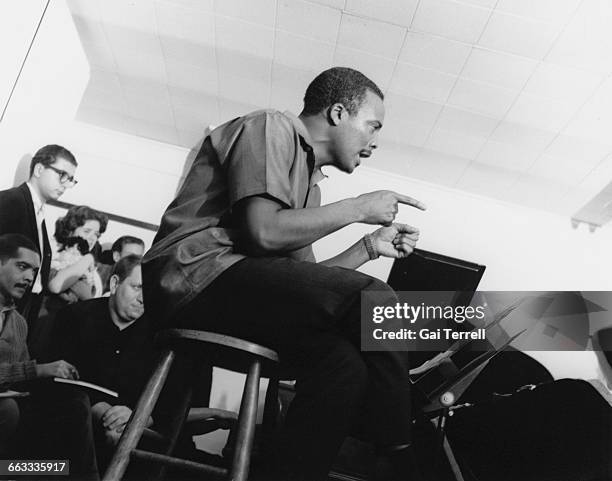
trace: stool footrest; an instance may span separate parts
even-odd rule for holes
[[[132,457],[146,461],[160,463],[164,465],[184,470],[207,475],[211,475],[220,478],[228,476],[228,470],[223,468],[206,465],[183,459],[137,449],[133,449],[131,453]]]

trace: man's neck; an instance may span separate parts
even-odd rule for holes
[[[43,197],[37,184],[33,179],[29,179],[27,183],[28,185],[31,189],[33,195],[36,196],[36,200],[37,200],[43,205],[47,204],[46,203],[46,199]]]
[[[310,115],[306,115],[302,112],[298,117],[306,128],[311,138],[313,143],[312,147],[315,155],[315,165],[319,168],[332,162],[329,152],[329,145],[328,124],[324,117],[324,114]]]
[[[1,291],[0,292],[0,310],[13,306],[13,301],[12,297],[7,295]]]

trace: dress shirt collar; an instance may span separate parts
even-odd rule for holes
[[[284,115],[290,119],[298,133],[304,140],[309,147],[312,148],[313,142],[311,137],[306,127],[300,119],[296,115],[289,111],[285,111]],[[320,167],[316,167],[314,171],[310,180],[310,187],[314,186],[327,177],[326,175],[322,173]]]
[[[31,184],[28,180],[26,183],[30,191],[32,198],[35,215],[39,218],[44,212],[44,203],[41,199],[35,188]]]

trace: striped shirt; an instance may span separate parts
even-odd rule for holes
[[[28,380],[36,377],[36,361],[30,359],[29,353],[26,342],[27,334],[27,325],[25,320],[17,311],[15,305],[11,306],[0,308],[0,318],[1,322],[0,333],[0,386],[5,387],[7,385],[15,382]]]

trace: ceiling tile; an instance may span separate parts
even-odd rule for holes
[[[395,66],[395,62],[387,58],[369,54],[359,50],[353,49],[348,47],[338,46],[333,57],[333,66],[339,66],[350,67],[358,70],[375,82],[380,89],[384,91],[389,87]]]
[[[276,0],[260,0],[256,1],[248,0],[218,0],[214,2],[215,12],[220,15],[237,18],[246,21],[263,25],[270,28],[274,26],[276,11]]]
[[[538,157],[539,152],[530,151],[511,144],[488,140],[476,160],[480,163],[490,165],[512,171],[523,172],[530,168]]]
[[[418,4],[418,0],[379,0],[375,2],[368,0],[347,0],[345,11],[370,18],[404,26],[409,27],[411,23]]]
[[[461,2],[459,3],[464,3],[482,7],[491,9],[491,8],[495,7],[496,4],[498,0],[458,0]]]
[[[517,172],[473,161],[453,187],[472,193],[489,197],[498,198],[505,198],[511,191],[514,184],[521,175]]]
[[[170,103],[167,84],[151,80],[124,76],[123,76],[118,79],[122,91],[126,98],[139,98],[151,101],[154,99],[168,105]]]
[[[561,158],[548,155],[542,155],[536,161],[532,167],[528,170],[528,175],[556,182],[567,185],[572,185],[578,183],[590,173],[594,166],[578,162],[574,159]]]
[[[448,0],[421,0],[412,25],[413,29],[468,43],[475,43],[479,38],[486,24],[491,10]]]
[[[441,104],[445,103],[456,80],[456,77],[432,70],[422,68],[414,65],[398,62],[390,86],[390,90],[405,95]]]
[[[281,110],[289,110],[295,113],[299,113],[302,110],[304,94],[308,85],[319,72],[298,69],[280,64],[274,63],[272,67],[272,83],[270,105],[274,108]]]
[[[351,15],[343,14],[341,21],[338,39],[338,45],[357,49],[365,52],[395,60],[399,54],[404,38],[406,32],[405,28],[374,20],[361,18]]]
[[[522,176],[513,187],[512,196],[513,202],[533,208],[544,210],[556,209],[556,205],[565,196],[568,191],[568,186],[556,183],[551,181],[528,176]]]
[[[144,78],[162,82],[166,82],[166,72],[163,58],[161,55],[155,56],[143,54],[139,54],[123,49],[118,49],[113,52],[117,67],[117,72],[121,75]]]
[[[82,42],[101,43],[107,43],[107,38],[102,23],[94,18],[80,16],[73,14],[72,18],[80,38]]]
[[[121,85],[119,77],[115,72],[95,69],[90,69],[90,76],[88,86],[91,86],[97,90],[104,92],[111,95],[121,95]]]
[[[532,76],[525,86],[524,92],[536,95],[556,99],[570,98],[575,99],[579,102],[584,102],[595,90],[603,82],[603,76],[582,70],[573,69],[548,63],[540,63]]]
[[[210,44],[205,44],[195,43],[173,37],[160,37],[161,45],[163,54],[166,59],[171,59],[180,62],[187,63],[206,68],[215,69],[217,64],[214,45]]]
[[[385,118],[385,126],[381,132],[380,143],[383,147],[388,143],[399,145],[408,145],[418,147],[422,147],[428,138],[431,130],[431,125],[419,122],[410,121],[390,114]]]
[[[161,37],[169,37],[186,40],[190,42],[201,44],[214,44],[215,40],[215,17],[213,13],[208,11],[194,8],[181,8],[165,4],[157,3],[156,6],[157,28],[158,32]]]
[[[545,130],[554,131],[558,131],[565,126],[576,112],[579,107],[561,101],[549,99],[524,93],[521,93],[508,113],[507,120],[512,122],[524,124]]]
[[[118,131],[125,131],[125,124],[126,118],[123,112],[114,111],[107,109],[91,107],[84,104],[79,107],[76,117],[78,121],[83,122]]]
[[[525,149],[541,152],[548,147],[556,136],[556,132],[547,131],[504,120],[500,123],[492,134],[490,139],[500,142],[512,144]]]
[[[560,30],[560,27],[515,16],[494,12],[486,27],[484,32],[478,43],[484,47],[540,60],[544,57],[551,47]]]
[[[218,89],[218,79],[216,69],[206,69],[194,65],[176,61],[171,59],[166,59],[166,68],[168,80],[168,84],[172,86],[176,86],[208,93],[216,94]]]
[[[606,157],[612,153],[612,138],[608,144],[586,141],[576,137],[562,134],[557,137],[546,150],[546,154],[555,157],[568,159],[576,163],[581,163],[593,166],[600,162]]]
[[[161,56],[161,46],[158,36],[151,32],[149,32],[111,25],[104,25],[104,29],[109,43],[113,52],[120,50],[127,50],[139,55],[144,54],[150,56]]]
[[[219,102],[220,114],[220,123],[223,123],[251,112],[256,110],[261,109],[261,106],[254,105],[249,103],[244,103],[238,102],[231,100],[220,98]]]
[[[219,72],[240,76],[244,76],[248,73],[249,78],[263,82],[269,82],[271,73],[272,59],[254,56],[246,53],[223,49],[217,49],[217,67]]]
[[[156,18],[154,3],[149,0],[131,0],[127,2],[123,0],[104,0],[104,8],[100,8],[100,15],[101,19],[105,25],[114,25],[130,29],[149,31],[154,27]]]
[[[491,134],[498,124],[499,120],[488,117],[468,111],[455,108],[446,105],[441,112],[437,120],[436,127],[438,128],[460,133],[470,136],[479,137],[487,137]]]
[[[178,134],[175,127],[173,126],[161,124],[143,119],[133,119],[132,121],[138,136],[152,139],[158,141],[176,145],[178,142]]]
[[[273,39],[274,33],[272,29],[262,26],[227,17],[216,16],[216,42],[217,48],[221,48],[231,50],[247,53],[257,57],[269,58],[273,58]]]
[[[479,153],[486,141],[486,138],[469,136],[449,130],[434,128],[431,132],[429,137],[424,147],[431,150],[451,155],[455,155],[469,159],[474,159]]]
[[[126,105],[126,112],[128,116],[136,119],[140,119],[162,125],[174,125],[175,123],[172,108],[169,101],[168,92],[163,98],[144,98],[139,95],[125,95]]]
[[[168,6],[174,8],[186,8],[206,11],[211,12],[214,10],[214,0],[155,0],[156,4]]]
[[[270,79],[266,82],[252,79],[246,76],[238,76],[219,71],[219,94],[222,98],[231,100],[236,102],[253,104],[262,108],[269,106],[270,94]]]
[[[176,106],[173,108],[176,128],[180,131],[195,132],[202,132],[206,125],[219,123],[219,118],[217,104],[216,100],[206,109],[199,109],[197,110],[189,108]]]
[[[331,67],[334,55],[334,45],[330,43],[319,42],[313,39],[295,35],[280,30],[276,32],[274,52],[275,57],[274,61],[281,64],[302,69],[312,69],[317,71],[321,71]]]
[[[610,140],[610,133],[612,130],[612,79],[608,79],[600,85],[592,96],[580,109],[572,120],[568,125],[564,133],[578,137],[607,144]]]
[[[496,10],[502,12],[529,18],[539,21],[557,23],[566,21],[575,10],[579,4],[581,0],[499,0],[496,6]]]
[[[100,13],[99,8],[100,4],[97,2],[84,2],[80,0],[67,0],[66,3],[70,11],[73,16],[78,16],[84,18],[98,20],[100,19]]]
[[[610,24],[612,20],[612,3],[607,0],[585,0],[580,5],[575,14],[563,30],[546,58],[550,62],[577,68],[581,68],[607,74],[612,71],[612,60],[610,53],[612,46],[612,33],[610,29]]]
[[[91,107],[97,109],[101,109],[113,111],[119,113],[125,113],[126,109],[124,98],[120,90],[117,92],[111,92],[95,88],[92,84],[89,83],[82,97],[81,106]]]
[[[494,118],[502,118],[508,111],[518,94],[516,91],[494,86],[490,84],[459,78],[448,99],[448,103],[456,107],[481,113]]]
[[[206,94],[196,90],[173,86],[168,86],[170,98],[173,107],[179,107],[196,111],[217,111],[218,107],[217,102],[217,97],[214,95]]]
[[[107,43],[98,43],[82,42],[82,45],[88,60],[90,68],[114,71],[118,69],[117,68],[112,51]]]
[[[462,69],[471,51],[471,46],[466,44],[422,33],[409,31],[407,35],[399,57],[400,61],[417,65],[422,67],[436,70],[453,75],[457,75]]]
[[[416,123],[420,123],[427,125],[431,128],[438,117],[442,109],[442,105],[405,96],[390,92],[385,98],[385,103],[387,111],[387,116],[392,115],[397,118]],[[385,122],[385,127],[388,123],[388,118]]]
[[[314,4],[300,0],[280,0],[278,6],[278,13],[276,27],[277,29],[319,40],[324,42],[335,43],[338,36],[338,31],[340,26],[341,12],[337,10],[323,6]]]
[[[328,6],[337,9],[343,9],[345,5],[346,0],[309,0],[313,3],[315,3]]]
[[[506,88],[520,90],[525,84],[537,66],[537,62],[531,59],[478,48],[474,48],[469,57],[461,74],[465,78],[486,82]]]
[[[453,186],[461,176],[465,169],[469,165],[470,160],[456,156],[452,156],[423,149],[421,153],[410,165],[409,176],[429,182],[449,186]]]

